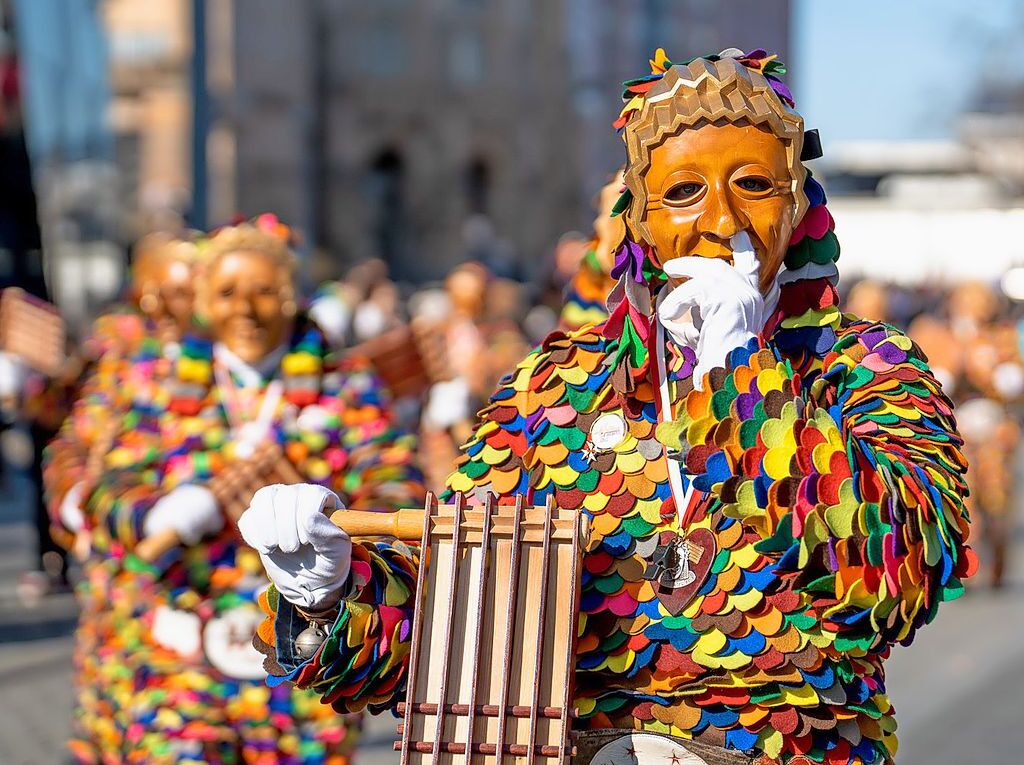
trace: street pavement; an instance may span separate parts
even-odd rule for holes
[[[1011,581],[1003,592],[993,594],[979,585],[963,599],[943,607],[935,623],[922,631],[911,649],[897,647],[888,665],[890,694],[899,714],[901,747],[896,765],[1022,765],[1024,761],[1024,535],[1019,523]],[[34,542],[29,519],[31,494],[24,479],[9,474],[0,485],[0,765],[64,765],[69,762],[63,743],[69,731],[71,684],[71,635],[74,629],[75,607],[71,594],[50,597],[32,609],[20,605],[15,588],[17,575],[29,566]],[[390,765],[398,761],[391,749],[395,720],[390,715],[369,718],[357,765]]]

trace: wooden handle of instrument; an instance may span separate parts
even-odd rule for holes
[[[420,509],[404,509],[391,512],[356,511],[342,509],[334,512],[331,516],[331,521],[353,538],[393,537],[403,541],[418,541],[422,538],[424,518],[424,511]]]
[[[172,529],[166,529],[158,533],[141,540],[136,546],[134,551],[137,557],[148,563],[152,563],[178,545],[181,541],[176,531]]]

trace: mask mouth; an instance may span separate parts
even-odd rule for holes
[[[733,250],[728,244],[718,243],[702,240],[694,250],[689,254],[696,257],[725,260],[731,265],[733,264]]]

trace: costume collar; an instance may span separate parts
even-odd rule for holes
[[[215,362],[223,365],[238,380],[242,387],[259,387],[277,372],[285,355],[289,348],[289,343],[285,341],[255,364],[250,364],[242,359],[221,342],[216,342],[213,346],[213,355]]]

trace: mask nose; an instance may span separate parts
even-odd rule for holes
[[[719,243],[728,245],[730,239],[746,226],[740,215],[734,207],[730,196],[724,188],[716,188],[709,190],[707,207],[698,219],[698,225],[699,233],[712,239]]]

